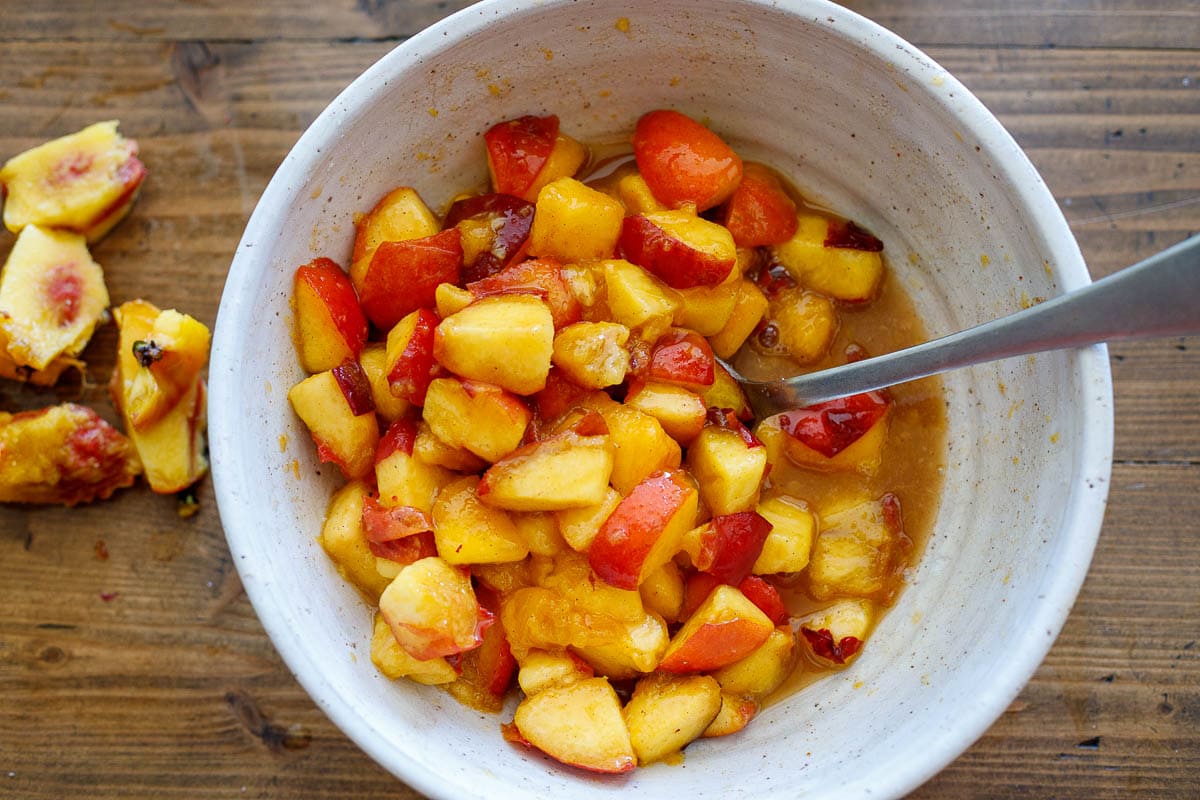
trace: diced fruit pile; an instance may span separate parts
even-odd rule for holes
[[[330,502],[320,541],[342,575],[377,607],[371,653],[383,674],[441,686],[470,706],[499,711],[515,682],[522,696],[503,735],[573,766],[613,774],[672,757],[697,737],[723,736],[741,730],[796,669],[833,669],[852,660],[896,588],[906,542],[896,497],[847,490],[816,507],[771,479],[773,468],[868,476],[877,470],[888,429],[889,400],[876,392],[788,413],[747,429],[752,416],[740,388],[714,356],[731,357],[754,335],[804,362],[826,355],[842,303],[869,303],[884,277],[879,241],[852,224],[808,209],[767,166],[744,162],[719,136],[679,112],[662,110],[641,117],[632,138],[633,159],[601,179],[586,181],[588,148],[561,131],[557,117],[524,117],[499,123],[484,135],[493,193],[459,196],[439,219],[411,187],[393,189],[359,220],[347,270],[321,257],[294,272],[297,353],[308,376],[289,391],[292,408],[312,433],[321,460],[336,465],[347,481]]]
[[[0,272],[0,377],[49,387],[71,370],[83,372],[81,357],[96,328],[108,321],[110,300],[101,267],[92,258],[88,245],[100,239],[130,212],[146,174],[135,142],[119,135],[117,122],[108,120],[14,156],[0,168],[0,184],[4,197],[3,224],[18,237]],[[205,473],[205,388],[201,373],[208,357],[209,331],[201,322],[174,310],[161,310],[142,300],[130,300],[112,311],[119,329],[119,351],[110,389],[113,404],[123,421],[128,438],[89,409],[71,403],[22,414],[0,414],[0,502],[59,503],[70,505],[105,498],[143,473],[152,490],[165,494],[185,490]]]

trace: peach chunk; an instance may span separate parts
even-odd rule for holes
[[[762,575],[800,572],[808,565],[816,526],[815,516],[806,503],[788,495],[780,495],[760,502],[757,507],[757,512],[773,525],[752,568],[753,574]]]
[[[521,660],[517,678],[520,688],[528,697],[545,689],[595,676],[592,669],[581,659],[568,653],[553,653],[541,650],[532,650]]]
[[[206,393],[204,381],[196,374],[185,392],[159,419],[139,429],[132,423],[130,403],[140,372],[147,369],[141,362],[149,357],[146,351],[157,321],[164,312],[141,299],[124,303],[113,312],[119,330],[117,362],[109,389],[115,406],[124,419],[126,428],[143,464],[147,481],[153,490],[160,493],[172,493],[186,488],[203,475],[208,467],[204,441],[206,426]],[[197,353],[193,350],[180,361],[193,363]],[[180,335],[181,344],[188,339]]]
[[[433,353],[437,361],[448,370],[465,379],[490,383],[517,394],[530,395],[544,388],[551,364],[554,344],[554,326],[550,310],[544,302],[530,295],[510,294],[482,298],[442,320],[434,332]]]
[[[607,491],[614,461],[614,447],[607,435],[581,436],[571,430],[521,448],[498,461],[485,472],[479,484],[479,493],[484,502],[492,506],[516,511],[550,511],[591,506],[602,501]]]
[[[616,403],[600,392],[585,399],[581,405],[599,412],[604,419],[616,449],[611,483],[619,492],[627,493],[648,476],[658,471],[678,469],[681,459],[681,449],[678,443],[668,435],[657,419],[630,406]]]
[[[108,498],[115,490],[130,486],[141,468],[132,443],[89,408],[73,404],[63,404],[39,410],[14,414],[0,412],[0,502],[6,502],[74,505]]]
[[[424,238],[438,233],[440,228],[436,218],[413,188],[402,186],[390,191],[365,215],[357,223],[352,255],[353,273],[365,272],[367,263],[362,259],[369,259],[381,243]]]
[[[101,267],[92,260],[83,237],[74,233],[44,229],[34,224],[23,228],[0,273],[0,336],[7,340],[7,353],[17,365],[43,370],[60,356],[73,357],[81,353],[104,315],[109,299]]]
[[[458,678],[458,674],[446,659],[441,657],[427,660],[418,660],[407,653],[396,640],[386,619],[380,614],[375,615],[371,645],[371,660],[384,676],[394,679],[404,677],[425,685],[442,685],[451,683]]]
[[[339,573],[374,604],[391,581],[378,571],[376,557],[370,548],[366,535],[363,519],[364,500],[370,493],[370,488],[364,481],[351,481],[334,493],[328,504],[319,541],[326,553],[334,563]]]
[[[814,544],[808,570],[810,592],[817,600],[838,596],[868,597],[888,592],[896,578],[892,573],[893,559],[899,547],[905,543],[898,499],[889,493],[878,500],[866,500],[845,509],[822,515],[820,531]]]
[[[432,510],[435,497],[441,489],[454,479],[454,474],[446,468],[425,462],[414,456],[415,443],[419,434],[416,423],[406,418],[400,418],[391,424],[380,441],[374,456],[375,462],[374,468],[380,503],[388,507],[411,507],[427,513]]]
[[[370,343],[365,346],[359,356],[359,363],[367,377],[377,414],[383,423],[388,424],[405,415],[410,406],[407,400],[392,394],[388,378],[386,350],[382,343]]]
[[[199,379],[201,371],[207,361],[211,336],[208,328],[193,317],[168,308],[157,315],[146,339],[134,344],[134,354],[141,368],[135,372],[126,401],[126,411],[133,426],[141,431],[161,420],[176,405]]]
[[[722,515],[753,509],[758,500],[760,488],[767,464],[767,449],[746,433],[743,427],[740,432],[723,426],[710,424],[703,429],[688,449],[687,466],[699,483],[703,499],[713,514]]]
[[[347,479],[361,478],[369,474],[374,464],[376,447],[379,440],[379,428],[369,382],[358,363],[353,361],[309,377],[292,387],[287,396],[296,414],[308,428],[317,446],[321,461],[335,463]]]
[[[334,367],[348,359],[357,358],[362,350],[368,334],[367,320],[358,303],[357,296],[348,276],[337,263],[327,258],[318,258],[298,268],[293,278],[293,295],[297,348],[302,368],[309,373],[320,372]]]
[[[677,673],[710,671],[738,661],[751,653],[765,642],[775,628],[771,620],[751,601],[734,586],[721,585],[716,587],[674,636],[659,665],[660,670]]]
[[[623,711],[629,729],[631,741],[640,764],[646,764],[662,760],[680,750],[703,733],[716,717],[721,707],[721,688],[713,677],[705,675],[680,676],[656,673],[640,679]]]
[[[439,378],[431,382],[425,399],[424,416],[433,435],[450,446],[463,448],[483,459],[494,462],[516,449],[522,440],[532,414],[522,401],[514,395],[494,385],[450,378]]]
[[[644,268],[674,289],[685,289],[697,286],[718,286],[730,276],[736,266],[736,248],[731,234],[722,226],[685,211],[669,210],[624,218],[617,246],[621,257]]]
[[[624,209],[619,201],[570,177],[562,177],[547,184],[538,191],[533,224],[529,238],[529,251],[532,255],[570,262],[611,257],[621,230]]]
[[[742,659],[717,670],[712,674],[724,692],[761,701],[778,688],[792,671],[796,659],[795,636],[789,626],[782,626],[775,629],[761,645]]]
[[[680,294],[640,267],[627,261],[614,259],[602,262],[607,301],[613,320],[636,332],[640,338],[648,342],[653,342],[670,327],[681,304]]]
[[[636,760],[617,694],[605,678],[593,677],[545,689],[524,699],[516,709],[513,722],[518,733],[526,742],[562,763],[601,773],[623,773],[635,768]]]
[[[599,674],[615,680],[629,679],[653,671],[669,643],[669,635],[665,619],[655,614],[647,612],[641,621],[626,624],[625,629],[608,642],[577,647],[574,651],[582,658]]]
[[[798,621],[799,631],[816,657],[822,661],[838,665],[846,664],[859,652],[873,626],[877,612],[874,604],[869,600],[856,598],[841,600],[826,608],[812,613]]]
[[[472,476],[465,476],[448,484],[439,492],[432,511],[434,534],[438,552],[448,564],[487,564],[520,561],[528,555],[529,549],[519,533],[511,517],[506,511],[482,503],[476,488],[477,480]]]
[[[880,241],[851,223],[833,220],[812,213],[800,213],[798,217],[798,227],[791,238],[773,248],[774,255],[800,285],[844,302],[865,302],[874,298],[882,282],[884,269],[880,252],[884,248]]]
[[[460,653],[478,646],[482,638],[481,619],[487,619],[486,611],[482,616],[468,573],[435,556],[422,559],[404,567],[383,592],[379,602],[379,610],[390,627],[399,645],[413,658],[424,660]]]
[[[589,563],[599,578],[616,587],[631,590],[636,589],[648,575],[661,566],[677,552],[682,537],[695,523],[698,499],[695,487],[684,474],[676,472],[661,472],[647,478],[633,488],[601,526],[589,549]]]
[[[137,141],[124,139],[117,131],[118,121],[96,123],[76,133],[50,141],[11,158],[0,170],[0,182],[7,197],[4,208],[4,224],[15,233],[30,225],[60,228],[80,234],[90,242],[98,240],[122,219],[130,210],[147,171],[139,159]]]
[[[704,427],[707,417],[707,408],[702,397],[679,385],[657,381],[648,381],[631,387],[625,399],[625,404],[657,419],[666,433],[682,445],[689,445]]]
[[[630,334],[629,329],[619,323],[605,322],[578,322],[562,329],[554,338],[552,361],[568,378],[581,387],[596,389],[601,389],[619,384],[624,380],[630,361],[629,351],[624,348]]]

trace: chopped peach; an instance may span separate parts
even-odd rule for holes
[[[741,289],[738,281],[724,282],[714,287],[700,286],[679,290],[681,304],[674,317],[674,323],[678,326],[692,330],[702,336],[715,336],[728,324],[733,315]]]
[[[781,263],[800,285],[844,302],[863,302],[871,300],[877,293],[884,274],[884,268],[881,256],[882,244],[868,234],[863,237],[849,237],[839,234],[854,223],[843,223],[810,213],[801,213],[798,217],[798,227],[791,238],[773,248],[775,258]]]
[[[330,369],[349,359],[358,358],[368,336],[368,322],[359,305],[354,288],[348,276],[337,263],[327,258],[318,258],[298,268],[294,276],[293,287],[297,349],[302,368],[310,374]]]
[[[516,708],[514,724],[521,737],[531,745],[563,763],[600,773],[623,773],[635,768],[636,760],[626,725],[622,717],[620,700],[606,678],[594,677],[548,688],[524,699]]]
[[[137,142],[123,138],[117,131],[118,121],[96,123],[76,133],[44,143],[9,159],[0,170],[0,195],[5,195],[4,223],[11,232],[20,233],[28,224],[74,231],[94,243],[125,217],[131,208],[147,171],[139,159]]]
[[[617,251],[621,257],[644,268],[669,286],[677,290],[700,286],[716,286],[728,279],[736,264],[736,247],[728,229],[686,211],[667,210],[631,216],[624,219],[617,242]]]
[[[438,552],[448,564],[478,564],[518,561],[529,555],[528,547],[518,532],[513,520],[505,510],[484,505],[476,489],[478,481],[472,476],[465,476],[446,485],[438,494],[432,512],[434,531]]]
[[[171,309],[160,312],[155,318],[147,337],[133,345],[135,356],[141,369],[135,371],[123,402],[126,415],[135,429],[144,430],[160,420],[175,407],[200,379],[200,373],[208,359],[210,334],[207,327],[190,316]]]
[[[782,626],[775,629],[757,649],[738,661],[720,668],[712,674],[724,692],[761,701],[778,688],[791,672],[795,663],[795,637],[790,627]]]
[[[532,415],[527,407],[515,396],[499,387],[488,384],[440,378],[431,382],[426,397],[424,416],[434,436],[453,447],[461,447],[488,461],[494,462],[516,449],[521,441]]]
[[[655,198],[644,178],[636,171],[620,178],[617,185],[617,196],[621,201],[629,215],[642,214],[649,212],[668,210],[667,207]]]
[[[668,627],[662,617],[648,612],[642,620],[634,623],[627,623],[623,631],[608,642],[578,647],[573,650],[599,674],[614,680],[628,679],[653,671],[669,643]]]
[[[0,412],[0,502],[62,504],[70,506],[109,497],[115,490],[130,486],[142,469],[135,448],[129,440],[87,407],[67,403],[39,410],[14,414]]]
[[[747,576],[760,556],[764,543],[772,529],[772,524],[762,516],[752,511],[717,515],[704,524],[687,532],[681,540],[681,549],[688,554],[693,566],[700,571],[713,575],[721,581],[736,585]]]
[[[602,415],[609,429],[609,435],[616,448],[611,484],[620,492],[628,493],[640,482],[655,472],[673,470],[680,466],[681,450],[678,443],[670,437],[655,418],[632,407],[616,403],[605,396],[592,395],[584,400],[584,405],[597,411]]]
[[[490,506],[517,511],[551,511],[592,506],[602,501],[607,491],[614,461],[614,447],[607,435],[583,436],[569,431],[521,448],[499,460],[486,471],[479,483],[479,495]]]
[[[759,335],[759,341],[765,345],[770,342],[769,351],[788,356],[800,364],[808,364],[819,360],[826,356],[838,331],[839,319],[832,301],[823,294],[797,287],[792,287],[781,291],[771,299],[770,314],[771,320]]]
[[[841,600],[828,607],[810,614],[798,620],[799,633],[803,636],[814,656],[826,663],[840,665],[848,663],[860,650],[873,626],[877,612],[874,604],[869,600],[854,598]]]
[[[887,592],[895,578],[891,571],[893,558],[904,539],[898,500],[890,494],[876,500],[866,500],[846,509],[822,515],[820,531],[814,544],[807,572],[811,594],[819,600],[839,596],[869,597]]]
[[[439,233],[440,227],[436,218],[413,188],[401,186],[390,191],[365,215],[357,223],[352,255],[353,273],[365,272],[367,262],[381,243],[419,239]]]
[[[540,189],[553,180],[574,175],[586,159],[588,151],[582,144],[561,132],[558,117],[554,115],[543,117],[528,115],[497,123],[484,134],[492,186],[496,192],[506,193],[530,200],[536,198]]]
[[[388,333],[385,355],[385,370],[389,392],[394,396],[408,403],[419,406],[423,405],[428,387],[436,372],[435,349],[435,331],[441,321],[435,312],[427,308],[421,308],[413,311],[400,320]]]
[[[730,374],[718,361],[714,367],[714,383],[700,395],[706,408],[727,409],[733,411],[738,420],[747,421],[752,419],[754,415],[747,398],[739,383]]]
[[[371,488],[363,481],[351,481],[336,492],[329,502],[321,531],[320,543],[335,565],[341,575],[374,603],[390,582],[376,567],[376,557],[370,548],[366,535],[363,520],[364,499],[370,494]]]
[[[594,673],[590,666],[576,656],[565,653],[555,653],[539,650],[532,650],[521,660],[517,678],[520,688],[527,696],[531,696],[545,689],[593,677]]]
[[[594,505],[563,510],[556,513],[561,534],[569,546],[578,552],[584,553],[588,551],[601,526],[621,502],[622,496],[614,489],[607,487],[602,499]]]
[[[743,164],[741,159],[720,136],[686,115],[673,110],[659,109],[644,114],[637,122],[632,142],[638,168],[659,200],[673,208],[689,205],[701,211],[720,204],[733,192],[742,179]]]
[[[681,303],[678,293],[638,266],[627,261],[614,259],[603,261],[603,268],[608,306],[614,320],[639,334],[640,338],[651,343],[669,328]]]
[[[578,385],[586,388],[601,389],[622,383],[629,366],[629,353],[624,346],[630,335],[629,329],[620,323],[604,322],[578,322],[562,329],[554,338],[552,361],[568,378]]]
[[[405,677],[424,685],[445,685],[458,679],[458,674],[445,658],[439,657],[427,660],[419,660],[411,656],[400,646],[387,622],[381,614],[376,613],[371,644],[371,660],[384,676],[394,679]]]
[[[393,422],[380,440],[374,458],[374,471],[381,505],[389,507],[412,507],[428,514],[432,509],[435,498],[440,490],[454,479],[454,473],[443,467],[425,462],[415,457],[414,452],[418,432],[416,424],[409,419],[402,417]]]
[[[882,450],[887,436],[889,401],[878,392],[869,392],[787,412],[764,424],[764,428],[777,427],[784,435],[780,437],[784,454],[796,465],[820,471],[849,471],[871,476],[877,471],[882,459]]]
[[[741,279],[736,283],[738,290],[733,311],[725,325],[720,331],[708,338],[715,354],[722,359],[732,358],[758,326],[769,306],[769,300],[752,281]]]
[[[743,165],[742,180],[730,197],[724,208],[722,220],[731,233],[739,247],[755,247],[780,244],[791,238],[798,227],[795,203],[787,193],[778,177],[768,168],[761,164],[748,162]]]
[[[533,225],[529,240],[529,252],[536,257],[546,257],[568,262],[612,257],[621,228],[624,209],[618,201],[570,177],[553,180],[538,191]]]
[[[513,294],[482,298],[443,320],[436,328],[433,343],[433,356],[447,369],[465,379],[490,383],[517,394],[532,394],[544,388],[551,363],[554,339],[553,319],[547,305],[535,296]]]
[[[760,502],[755,510],[773,526],[765,539],[759,557],[754,562],[752,572],[758,574],[798,573],[808,565],[816,526],[815,516],[804,502],[788,495],[779,495]]]
[[[429,557],[404,567],[383,592],[379,601],[379,611],[387,622],[400,646],[414,659],[426,660],[458,653],[477,647],[481,640],[481,612],[468,574],[438,557]]]
[[[774,625],[768,617],[736,588],[728,585],[717,586],[673,637],[659,665],[663,671],[680,673],[710,671],[733,663],[748,655],[765,642],[774,629]]]
[[[359,362],[368,380],[376,412],[383,423],[390,424],[407,413],[410,405],[407,401],[392,394],[387,376],[386,363],[386,349],[382,343],[370,343],[365,346],[359,356]]]
[[[23,227],[0,273],[0,333],[6,341],[7,354],[18,365],[41,371],[61,356],[72,358],[81,353],[104,315],[109,299],[101,267],[92,260],[82,235],[28,225]]]
[[[648,575],[668,561],[678,550],[682,537],[695,523],[698,499],[696,489],[689,479],[680,473],[662,472],[649,476],[634,487],[601,526],[588,551],[590,565],[598,577],[612,585],[625,589],[636,589]]]
[[[513,521],[522,540],[527,546],[531,554],[548,557],[552,557],[564,551],[568,546],[560,531],[557,519],[553,513],[547,512],[529,512],[511,514]]]
[[[767,451],[759,442],[749,441],[735,430],[717,425],[707,425],[688,448],[686,465],[698,482],[703,500],[713,514],[722,515],[753,509],[758,500],[760,488],[767,465]]]
[[[309,377],[292,387],[288,394],[289,400],[298,417],[305,423],[318,447],[321,460],[335,463],[348,479],[361,478],[370,473],[374,464],[376,446],[379,439],[379,429],[369,383],[356,361]]]
[[[663,565],[649,573],[639,587],[639,592],[646,609],[661,616],[669,623],[680,622],[684,598],[684,583],[681,569],[672,561],[667,561]]]
[[[716,680],[706,675],[692,675],[684,676],[656,673],[640,679],[623,711],[634,750],[641,765],[663,760],[700,736],[716,717],[721,707],[721,689]]]
[[[463,255],[458,228],[452,228],[421,238],[381,242],[370,255],[352,264],[351,280],[358,295],[362,312],[380,330],[389,330],[413,310],[433,307],[436,302],[437,286],[447,283],[457,283],[460,277]]]
[[[710,738],[730,735],[743,730],[753,717],[757,715],[759,708],[758,702],[753,699],[722,692],[721,697],[721,706],[717,715],[701,735],[705,738]]]
[[[487,467],[487,462],[464,448],[450,445],[434,435],[427,422],[423,420],[418,424],[416,437],[413,447],[413,455],[419,460],[425,463],[464,473],[478,473]]]
[[[704,427],[706,420],[706,407],[703,399],[698,395],[679,385],[655,381],[649,381],[632,387],[624,400],[625,404],[657,419],[666,433],[682,445],[688,445]]]

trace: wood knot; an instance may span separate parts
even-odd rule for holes
[[[234,690],[226,693],[225,699],[239,724],[260,740],[274,752],[302,750],[311,745],[312,735],[303,725],[295,724],[285,726],[272,722],[259,706],[256,700],[243,690]]]

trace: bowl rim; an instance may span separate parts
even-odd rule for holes
[[[255,532],[245,529],[235,509],[236,487],[251,482],[244,464],[233,455],[239,421],[235,381],[225,381],[224,360],[241,361],[231,343],[238,326],[252,318],[241,287],[253,281],[262,268],[263,248],[255,248],[256,242],[272,240],[271,208],[285,207],[295,185],[308,175],[375,88],[410,63],[455,47],[490,23],[494,15],[545,12],[573,4],[573,0],[484,0],[443,18],[395,47],[363,72],[334,98],[297,140],[264,189],[235,252],[221,298],[214,332],[208,409],[214,486],[222,527],[248,597],[277,652],[316,705],[364,752],[409,786],[431,797],[453,797],[445,776],[398,749],[355,712],[344,691],[326,679],[313,654],[271,600],[270,584],[248,567],[245,543]],[[1064,533],[1063,560],[1052,584],[1042,586],[1042,600],[1015,657],[995,673],[996,682],[977,698],[972,714],[956,716],[925,744],[926,757],[900,765],[890,781],[897,797],[913,790],[947,766],[990,728],[1035,673],[1062,628],[1087,573],[1102,524],[1113,453],[1112,381],[1106,346],[1096,345],[1071,353],[1071,365],[1080,378],[1080,394],[1093,399],[1080,413],[1077,479],[1071,483],[1064,518],[1074,521]],[[1082,255],[1058,204],[1031,162],[1000,122],[961,82],[918,48],[869,19],[827,0],[739,0],[742,5],[795,14],[889,62],[924,86],[936,79],[945,90],[927,95],[953,115],[991,159],[1029,215],[1039,219],[1048,257],[1059,269],[1055,276],[1065,291],[1091,282]],[[845,796],[879,796],[878,789],[857,779],[843,785]]]

